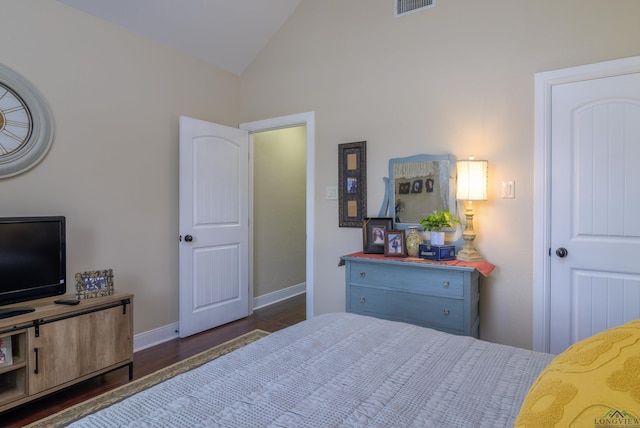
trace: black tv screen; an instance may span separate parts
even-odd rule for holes
[[[19,302],[66,293],[66,241],[65,218],[60,216],[54,217],[22,217],[0,218],[0,305]]]

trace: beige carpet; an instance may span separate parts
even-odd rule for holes
[[[248,333],[202,352],[198,354],[124,385],[66,409],[27,426],[30,427],[63,427],[81,418],[118,402],[132,395],[155,385],[170,378],[190,370],[268,335],[270,333],[260,330],[254,330]]]

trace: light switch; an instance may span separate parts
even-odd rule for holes
[[[329,200],[337,200],[338,198],[338,190],[336,186],[327,186],[326,189],[326,199]]]
[[[515,181],[511,180],[512,181],[503,181],[502,184],[502,198],[505,199],[514,199],[515,197]]]

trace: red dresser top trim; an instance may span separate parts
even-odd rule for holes
[[[469,262],[457,260],[436,261],[424,259],[417,257],[386,257],[381,254],[366,254],[362,252],[357,252],[344,256],[348,257],[378,260],[388,260],[402,262],[408,262],[430,264],[455,266],[472,267],[486,277],[495,269],[495,265],[485,261]]]

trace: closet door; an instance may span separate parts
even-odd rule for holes
[[[552,103],[551,156],[551,184],[550,297],[550,352],[556,354],[565,350],[569,345],[599,332],[640,317],[640,243],[640,222],[636,219],[640,206],[640,170],[637,164],[640,152],[640,72],[567,83],[554,87]]]

